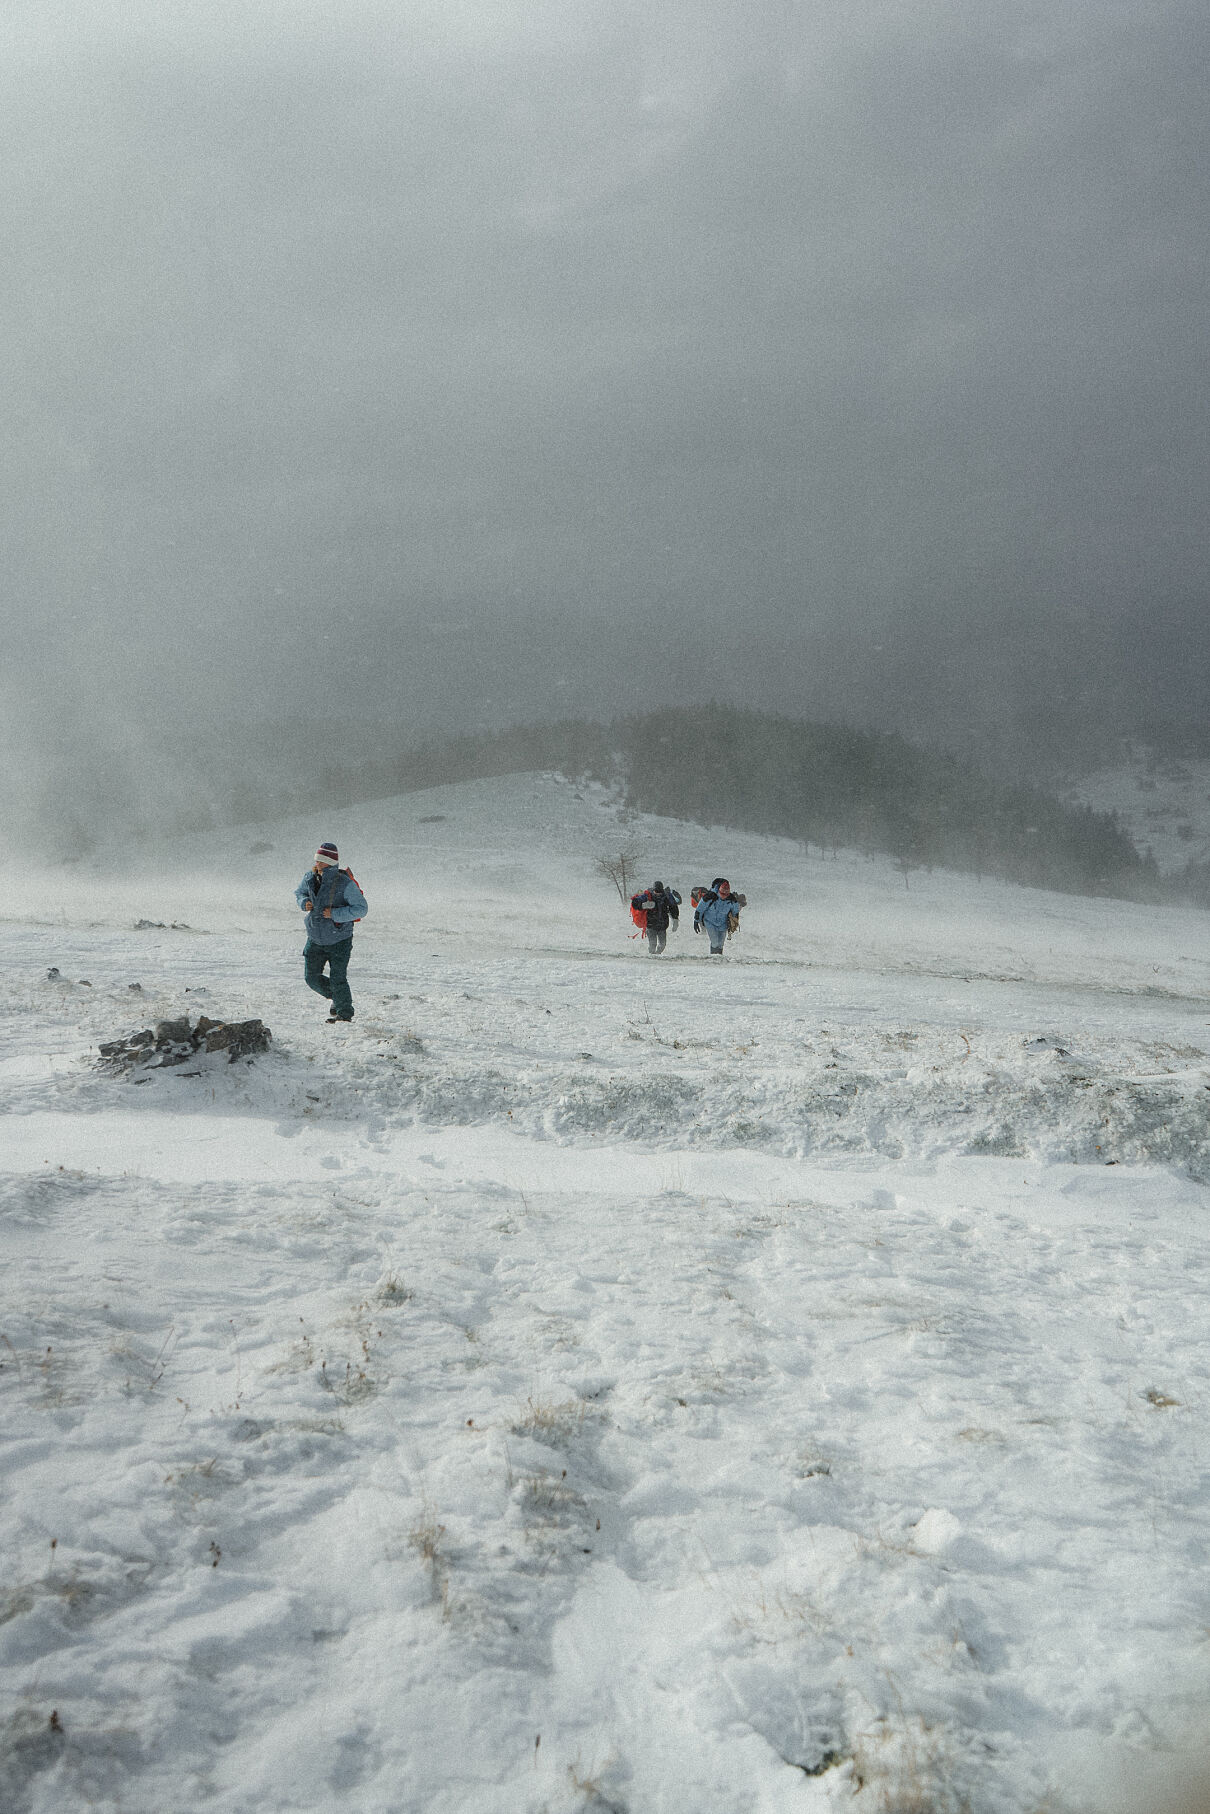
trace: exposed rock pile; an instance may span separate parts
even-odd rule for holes
[[[154,1027],[137,1032],[124,1039],[100,1044],[102,1066],[115,1071],[177,1066],[204,1054],[226,1051],[229,1062],[268,1050],[271,1042],[271,1032],[259,1018],[234,1023],[215,1020],[203,1015],[192,1025],[188,1018],[159,1021]]]

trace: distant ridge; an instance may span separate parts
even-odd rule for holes
[[[802,840],[826,850],[850,847],[893,855],[905,869],[943,867],[1063,891],[1159,900],[1167,893],[1152,860],[1142,857],[1115,815],[1068,805],[1041,789],[996,781],[965,760],[905,738],[711,703],[700,707],[674,707],[604,723],[575,718],[426,743],[354,770],[331,767],[318,776],[323,798],[336,805],[474,778],[542,768],[615,786],[626,804],[635,810]]]
[[[456,782],[536,770],[599,782],[633,810],[794,839],[830,852],[843,847],[892,856],[904,869],[941,867],[1066,892],[1210,906],[1210,865],[1163,876],[1149,852],[1142,856],[1118,814],[1063,800],[1040,787],[1004,779],[961,755],[904,736],[714,703],[674,707],[613,719],[570,718],[410,743],[393,724],[346,725],[333,746],[314,750],[309,726],[262,727],[254,736],[187,741],[163,763],[138,752],[99,752],[86,784],[47,772],[23,779],[22,836],[27,849],[62,861],[78,858],[111,842],[212,831],[346,806]],[[346,760],[333,759],[333,749],[355,752]]]

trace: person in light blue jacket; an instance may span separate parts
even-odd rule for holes
[[[353,939],[353,925],[368,915],[367,899],[349,869],[340,867],[337,845],[326,841],[319,846],[313,863],[295,891],[295,899],[305,914],[308,936],[304,951],[304,974],[307,985],[332,1003],[328,1025],[353,1020],[354,1010],[347,974]]]
[[[717,877],[710,888],[694,889],[691,897],[694,907],[694,931],[699,932],[704,928],[709,936],[711,956],[723,956],[725,939],[738,927],[740,910],[747,904],[745,895],[734,893],[726,879]]]

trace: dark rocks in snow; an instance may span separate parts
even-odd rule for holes
[[[99,1048],[103,1067],[120,1072],[141,1069],[175,1067],[204,1054],[226,1052],[229,1063],[268,1050],[271,1042],[271,1032],[259,1018],[235,1023],[220,1021],[202,1015],[192,1024],[187,1017],[157,1022],[153,1029],[145,1029],[120,1040],[104,1043]]]
[[[213,1021],[202,1015],[198,1020],[193,1037],[199,1038],[206,1052],[226,1051],[230,1062],[234,1062],[237,1058],[268,1050],[271,1042],[271,1032],[259,1018],[236,1023]]]
[[[154,1031],[154,1039],[157,1044],[179,1043],[189,1040],[191,1031],[189,1019],[185,1017],[177,1020],[166,1020],[157,1022]]]
[[[163,922],[154,921],[144,918],[135,921],[133,929],[138,930],[165,929],[194,931],[188,923],[180,922],[173,922],[169,925]]]

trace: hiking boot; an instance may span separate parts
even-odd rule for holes
[[[351,1013],[347,1015],[330,1015],[325,1023],[326,1025],[345,1024],[350,1023],[354,1017]]]

